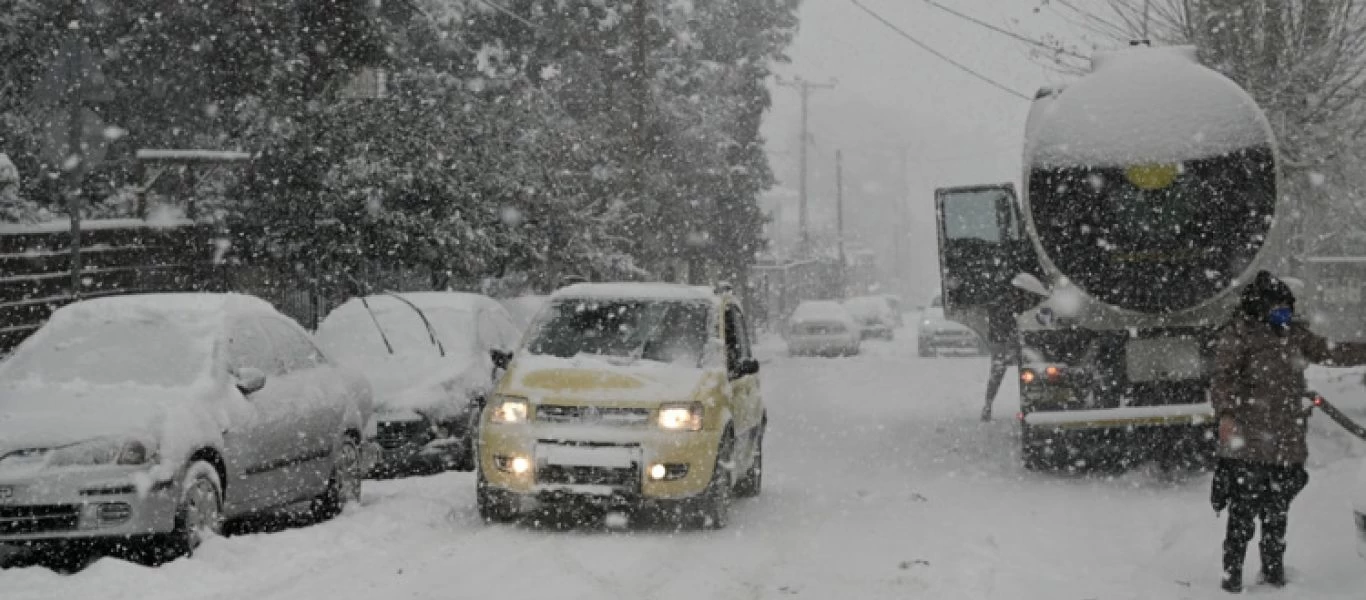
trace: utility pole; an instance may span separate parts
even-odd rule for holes
[[[1149,40],[1149,21],[1151,0],[1144,0],[1143,6],[1142,29],[1142,40]]]
[[[842,150],[836,150],[836,194],[837,216],[837,233],[838,257],[842,270],[844,269],[845,259],[844,214],[843,161]]]
[[[67,36],[63,54],[68,107],[67,154],[62,160],[62,167],[67,173],[68,194],[67,207],[70,219],[71,246],[70,250],[71,296],[75,300],[79,300],[83,291],[81,242],[82,177],[85,157],[83,152],[85,67],[86,56],[82,28],[85,24],[80,20],[84,15],[79,8],[74,8],[67,29]]]
[[[833,89],[837,83],[834,79],[823,83],[811,82],[799,77],[787,82],[779,77],[778,84],[797,90],[800,96],[801,104],[800,178],[799,183],[799,212],[800,244],[801,252],[809,251],[809,231],[808,208],[809,199],[808,188],[808,146],[811,140],[809,129],[809,98],[814,89]]]

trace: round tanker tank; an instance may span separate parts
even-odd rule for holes
[[[1277,157],[1274,137],[1266,117],[1251,96],[1231,80],[1199,64],[1190,48],[1138,48],[1096,56],[1092,72],[1062,90],[1041,92],[1031,111],[1026,133],[1025,211],[1030,230],[1048,270],[1071,281],[1093,298],[1110,306],[1147,313],[1172,313],[1197,308],[1216,300],[1261,263],[1280,236],[1277,226]]]

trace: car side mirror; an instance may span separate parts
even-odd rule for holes
[[[267,376],[262,370],[250,367],[246,367],[237,370],[235,386],[245,396],[249,396],[259,391],[265,387],[267,380]]]
[[[514,355],[512,352],[495,348],[490,350],[490,355],[495,368],[498,369],[507,370],[511,363]]]

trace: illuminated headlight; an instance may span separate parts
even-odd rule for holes
[[[664,405],[659,411],[657,420],[660,427],[667,430],[686,431],[699,431],[702,425],[703,408],[700,403],[691,403],[689,404],[682,404]]]
[[[152,461],[153,454],[143,442],[135,440],[107,439],[99,439],[51,449],[48,453],[46,465],[52,467],[111,465],[142,465]]]
[[[493,405],[493,411],[489,421],[498,424],[508,424],[523,423],[530,420],[530,410],[528,401],[523,398],[508,396],[497,396]]]

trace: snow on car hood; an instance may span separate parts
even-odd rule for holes
[[[370,381],[374,394],[376,412],[382,414],[417,413],[435,420],[457,417],[468,404],[470,399],[486,394],[491,387],[492,362],[489,357],[463,352],[445,356],[401,354],[367,358],[364,362],[342,360],[344,365],[360,372]]]
[[[214,445],[220,441],[224,423],[228,422],[227,403],[218,398],[205,402],[206,397],[232,393],[215,389],[208,382],[198,385],[176,388],[130,385],[36,385],[24,383],[8,384],[0,387],[0,456],[19,449],[51,448],[106,438],[140,441],[157,450],[163,458],[174,462],[195,447]],[[217,411],[205,407],[222,407]]]
[[[706,369],[639,359],[628,364],[618,364],[605,358],[582,355],[572,358],[564,358],[526,354],[519,355],[510,370],[504,390],[510,394],[524,396],[535,402],[548,398],[556,400],[653,403],[688,400],[696,396],[697,392],[707,381],[710,374]]]

